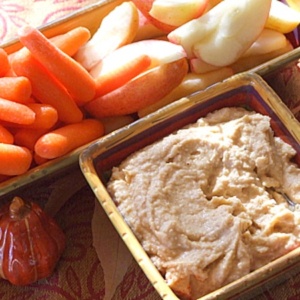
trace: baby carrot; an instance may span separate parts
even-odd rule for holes
[[[92,141],[100,137],[104,134],[104,128],[103,124],[99,120],[93,119],[86,119],[81,122],[75,124],[71,124],[64,126],[45,134],[39,138],[34,147],[35,153],[39,156],[43,158],[52,159],[63,156],[71,151]]]
[[[36,116],[35,120],[32,124],[28,125],[26,125],[26,128],[33,128],[31,129],[40,128],[44,128],[49,129],[53,127],[58,121],[58,114],[56,109],[50,105],[45,104],[41,103],[28,103],[27,106],[35,112],[35,116]]]
[[[70,56],[73,56],[78,50],[81,46],[82,46],[90,39],[91,35],[90,31],[85,27],[80,26],[70,30],[64,34],[56,36],[53,38],[51,38],[51,42],[52,42],[62,51]]]
[[[35,114],[35,119],[33,123],[27,125],[25,124],[19,125],[21,124],[17,124],[6,122],[1,122],[1,124],[6,126],[7,127],[11,128],[15,128],[40,129],[44,129],[42,128],[48,129],[52,128],[58,121],[58,115],[57,110],[50,105],[41,103],[29,103],[25,105],[30,108]]]
[[[28,78],[23,76],[18,76],[16,77],[4,77],[0,78],[0,97],[16,102],[22,103],[26,103],[30,101],[30,99],[32,91],[31,84]]]
[[[33,159],[35,164],[37,165],[41,165],[49,161],[49,159],[43,158],[39,156],[34,152],[33,155]]]
[[[18,124],[32,124],[35,120],[35,113],[34,111],[24,104],[19,103],[11,101],[6,99],[0,98],[0,120]]]
[[[14,137],[12,133],[6,128],[4,126],[0,125],[0,143],[13,144],[14,142]]]
[[[31,26],[24,26],[19,31],[19,38],[21,43],[27,48],[28,48],[34,57],[61,82],[73,97],[76,102],[80,105],[82,105],[92,100],[95,94],[95,81],[87,71],[77,62],[58,48],[37,29]]]
[[[24,48],[18,51],[11,61],[12,67],[16,74],[27,77],[30,81],[32,86],[32,95],[41,102],[53,106],[57,111],[59,120],[65,123],[76,123],[81,121],[83,117],[83,114],[65,88],[37,61],[32,56],[28,49]]]
[[[32,155],[29,149],[15,145],[0,143],[0,174],[5,175],[11,176],[20,175],[28,171],[31,165],[32,159]]]
[[[2,48],[0,48],[0,77],[5,76],[8,72],[10,70],[10,66],[7,52]]]
[[[36,142],[41,136],[49,131],[48,129],[33,129],[23,128],[19,128],[14,134],[14,144],[19,146],[23,146],[27,148],[32,151],[34,150],[34,146]]]

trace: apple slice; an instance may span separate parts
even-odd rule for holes
[[[166,33],[152,24],[148,18],[146,18],[144,14],[138,9],[139,19],[139,25],[134,41],[138,41],[143,40],[156,38],[162,36],[164,36]]]
[[[228,66],[237,60],[253,43],[262,31],[266,23],[270,10],[272,0],[227,0],[219,3],[209,11],[199,18],[188,22],[168,34],[169,40],[177,44],[181,44],[187,53],[188,57],[198,57],[209,64],[219,66]]]
[[[297,11],[300,11],[300,0],[286,0],[286,2],[288,5],[290,7]]]
[[[119,88],[101,97],[95,99],[88,103],[85,108],[91,115],[97,118],[107,117],[121,115],[128,115],[136,112],[158,101],[172,91],[175,87],[179,85],[188,71],[188,64],[185,58],[173,62],[162,65],[143,73]]]
[[[202,74],[188,73],[184,78],[181,83],[168,94],[160,100],[138,111],[138,115],[140,118],[145,116],[173,102],[183,97],[185,97],[193,93],[204,89],[213,84],[223,80],[233,75],[233,70],[228,67],[223,67],[216,70]]]
[[[200,58],[192,58],[189,60],[189,64],[190,66],[191,72],[198,74],[201,74],[213,71],[219,70],[220,68],[220,67],[213,65],[209,64],[205,62]]]
[[[110,92],[116,89],[125,84],[130,80],[137,76],[143,72],[148,68],[151,63],[151,59],[146,55],[141,55],[139,56],[134,56],[130,57],[125,60],[121,59],[113,60],[112,57],[106,56],[101,62],[101,71],[95,79],[96,85],[96,89],[95,98],[101,96]]]
[[[272,0],[272,2],[269,16],[266,24],[266,28],[276,30],[282,33],[288,33],[294,30],[300,23],[300,12],[291,7],[281,2],[276,0]]]
[[[209,0],[154,0],[151,8],[149,12],[149,15],[163,23],[173,26],[178,27],[193,19],[200,17],[206,9]]]
[[[133,41],[137,32],[139,24],[139,15],[136,6],[130,1],[128,2],[124,2],[112,10],[102,21],[99,27],[91,39],[83,46],[82,46],[74,56],[75,61],[76,60],[88,70],[89,70],[108,54],[120,47]]]
[[[230,66],[233,69],[234,73],[238,73],[242,72],[247,71],[271,60],[292,50],[294,48],[288,40],[286,40],[286,44],[285,46],[281,48],[267,53],[255,55],[247,56],[243,56]]]
[[[284,34],[274,30],[268,29],[265,28],[261,33],[255,42],[245,51],[241,57],[251,56],[264,54],[267,53],[277,50],[286,46],[287,42],[287,38]]]
[[[120,62],[120,65],[126,63],[126,59],[132,59],[132,57],[138,57],[142,55],[150,56],[151,62],[148,68],[152,68],[157,66],[175,61],[187,56],[184,50],[181,45],[176,45],[168,41],[162,40],[152,40],[144,40],[132,43],[119,48],[110,54],[106,59],[110,61],[115,60]],[[102,64],[100,61],[97,65],[90,70],[90,74],[95,78],[101,74]],[[122,62],[119,60],[125,60]]]
[[[156,27],[166,33],[168,33],[175,29],[177,27],[163,23],[156,19],[152,17],[149,13],[150,9],[151,10],[154,0],[132,0],[132,1],[145,17]]]
[[[224,0],[209,0],[207,4],[206,8],[204,12],[205,13],[212,9],[212,8]]]

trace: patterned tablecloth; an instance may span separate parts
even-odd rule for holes
[[[19,27],[29,23],[34,26],[40,26],[53,21],[77,10],[84,6],[97,2],[97,0],[0,0],[0,44],[5,42],[12,38],[14,38]]]
[[[58,211],[54,217],[67,235],[67,247],[53,275],[46,279],[25,287],[15,287],[4,280],[0,280],[0,299],[5,300],[13,299],[18,300],[40,300],[53,299],[58,300],[62,299],[71,300],[89,300],[104,299],[105,293],[105,285],[103,264],[107,266],[110,262],[100,261],[93,245],[93,238],[91,222],[94,214],[95,202],[94,195],[78,169],[70,174],[71,178],[68,185],[68,174],[47,179],[24,190],[19,192],[18,195],[36,202],[45,207],[50,195],[61,193],[62,197],[73,188],[74,176],[81,181],[82,186],[75,194],[71,194],[68,200]],[[38,26],[59,18],[86,5],[96,2],[96,0],[0,0],[0,44],[15,36],[18,27],[26,23]],[[120,284],[118,284],[111,298],[118,300],[137,300],[142,299],[156,300],[160,298],[134,260],[123,272],[125,274]],[[286,281],[255,296],[256,300],[293,300],[300,299],[300,277],[287,274]],[[103,247],[110,248],[109,243],[104,243]],[[65,188],[59,189],[63,181]]]

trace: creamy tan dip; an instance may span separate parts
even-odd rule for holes
[[[123,216],[160,272],[164,275],[167,283],[179,296],[188,299],[195,299],[225,285],[262,266],[300,245],[300,212],[289,210],[283,198],[268,188],[273,187],[283,190],[295,201],[300,203],[300,169],[290,161],[296,152],[292,147],[273,135],[269,117],[239,108],[225,108],[212,113],[192,124],[135,153],[122,162],[119,167],[114,168],[108,189]]]

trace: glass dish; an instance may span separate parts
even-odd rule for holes
[[[138,263],[154,287],[163,299],[178,299],[167,285],[161,275],[155,267],[118,210],[106,189],[106,184],[111,172],[112,167],[117,165],[130,154],[186,125],[194,122],[199,118],[214,110],[231,106],[242,106],[271,117],[271,125],[276,135],[280,137],[295,148],[297,152],[295,160],[300,165],[300,130],[299,123],[287,107],[261,77],[256,74],[243,73],[232,77],[224,81],[167,106],[93,143],[80,154],[80,167],[92,190],[116,229]],[[247,299],[251,289],[251,297],[257,293],[261,292],[260,288],[265,288],[284,279],[287,272],[291,273],[296,271],[300,261],[300,247],[263,267],[216,291],[204,296],[200,300],[217,299]]]

